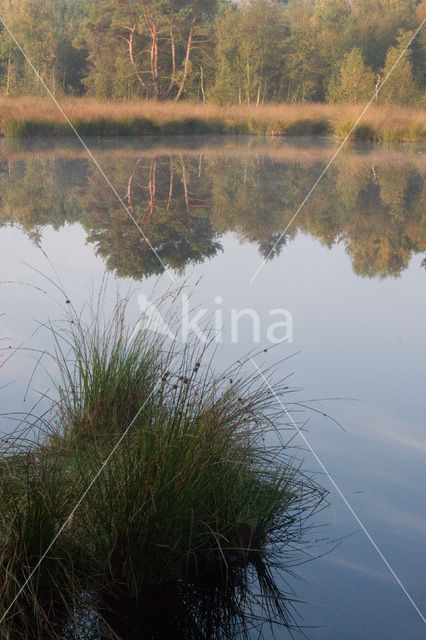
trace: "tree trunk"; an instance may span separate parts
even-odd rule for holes
[[[150,169],[148,189],[149,189],[149,200],[147,210],[149,217],[151,218],[155,211],[156,207],[156,177],[157,163],[155,159],[151,163]]]
[[[185,82],[187,77],[188,66],[192,44],[194,27],[195,23],[198,17],[194,15],[191,25],[189,33],[188,38],[185,57],[184,62],[183,73],[183,77],[177,94],[175,98],[175,102],[178,101],[184,89]]]
[[[173,25],[171,23],[169,32],[170,34],[171,45],[172,65],[172,76],[168,87],[164,95],[164,98],[167,98],[170,94],[175,84],[176,63],[175,44]]]
[[[249,58],[247,55],[247,86],[246,90],[247,98],[247,104],[250,104],[250,65]]]
[[[52,91],[54,98],[56,94],[56,66],[54,61],[52,68]]]
[[[256,107],[259,107],[260,102],[261,88],[263,80],[263,60],[262,58],[260,72],[260,77],[258,87],[256,103]]]
[[[158,76],[158,25],[154,22],[150,23],[151,43],[151,50],[150,54],[151,66],[151,72],[153,87],[153,95],[155,100],[158,100],[159,95]]]
[[[200,88],[202,96],[202,102],[205,103],[206,101],[206,99],[204,87],[204,73],[203,66],[200,66]]]
[[[7,72],[6,93],[6,95],[9,95],[10,91],[10,74],[11,62],[10,53],[8,57]]]
[[[166,211],[169,215],[170,212],[170,208],[173,194],[174,178],[174,172],[171,160],[170,163],[170,174],[169,191],[166,209]]]
[[[142,158],[139,158],[136,163],[129,177],[128,182],[126,195],[127,207],[134,216],[134,209],[132,199],[132,184],[134,175],[138,167],[142,160]]]
[[[136,24],[134,21],[132,28],[129,28],[130,34],[127,40],[128,44],[130,61],[135,71],[136,76],[138,81],[145,91],[148,92],[149,90],[146,84],[140,74],[135,61],[134,58],[133,43],[136,30]]]
[[[262,78],[259,82],[257,94],[256,105],[256,107],[259,107],[260,102],[261,88],[262,82]]]
[[[184,191],[184,196],[186,208],[187,213],[189,214],[189,194],[186,177],[186,170],[184,160],[182,154],[179,154],[182,170],[182,180]]]
[[[381,76],[379,72],[377,75],[377,81],[375,87],[375,98],[377,102],[378,96],[381,80]]]

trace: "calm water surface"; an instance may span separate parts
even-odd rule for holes
[[[194,140],[88,141],[99,162],[177,283],[191,291],[191,307],[206,308],[223,328],[215,359],[220,368],[255,348],[250,318],[240,321],[237,343],[231,340],[231,310],[252,309],[259,318],[261,345],[257,363],[264,366],[291,356],[278,365],[278,376],[292,375],[288,384],[299,391],[284,399],[298,425],[310,417],[305,432],[309,442],[421,611],[426,614],[426,434],[425,413],[426,349],[426,270],[425,149],[415,146],[384,149],[374,146],[345,148],[283,237],[279,237],[335,149],[331,141]],[[4,144],[0,149],[0,256],[1,272],[0,345],[42,347],[46,337],[36,323],[59,317],[64,299],[53,283],[60,281],[77,308],[99,287],[106,270],[124,293],[133,288],[154,299],[172,285],[161,264],[91,162],[76,144],[38,140],[27,144]],[[324,473],[319,479],[330,492],[330,508],[320,516],[324,527],[313,532],[307,555],[322,556],[297,568],[298,579],[290,579],[289,587],[302,602],[298,608],[307,637],[318,640],[406,640],[426,637],[426,626]],[[47,386],[41,375],[29,382],[34,365],[32,352],[19,352],[5,363],[8,353],[3,350],[0,389],[2,412],[30,410]],[[293,343],[283,343],[265,353],[270,309],[286,308],[293,318]],[[323,473],[316,460],[300,439],[304,469]],[[303,411],[296,401],[331,415],[343,428],[317,412]],[[266,256],[270,256],[252,284],[250,280]],[[12,423],[5,419],[1,430],[12,429]],[[140,312],[134,299],[134,318]]]

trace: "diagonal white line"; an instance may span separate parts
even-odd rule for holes
[[[350,130],[331,157],[329,161],[303,200],[279,237],[250,280],[249,284],[252,284],[263,267],[289,228],[324,176],[359,123],[370,106],[373,102],[407,50],[426,22],[426,17],[416,30],[405,47],[396,60],[375,93],[359,115],[355,123]]]
[[[29,574],[27,578],[18,591],[13,600],[4,613],[0,620],[0,625],[6,618],[11,609],[21,594],[52,548],[56,541],[66,528],[68,523],[83,501],[102,472],[105,468],[135,422],[148,401],[151,397],[155,390],[155,387],[150,393],[135,415],[106,458],[97,472],[92,479],[89,484],[68,516],[34,567]]]
[[[426,626],[426,619],[391,566],[378,546],[340,489],[320,459],[302,431],[295,422],[287,409],[272,387],[268,380],[255,362],[253,358],[250,358],[252,364],[276,399],[306,445],[347,507],[366,536],[402,590],[417,613]]]
[[[11,30],[5,22],[0,14],[0,21],[20,51],[42,85],[83,147],[98,170],[112,191],[141,234],[143,238],[155,255],[163,268],[173,283],[175,283],[175,279],[164,263],[156,250],[153,246],[137,221],[98,162],[80,135],[46,83],[40,75],[38,71]]]

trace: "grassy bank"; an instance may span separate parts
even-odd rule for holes
[[[66,323],[51,328],[56,347],[53,356],[61,374],[52,411],[38,420],[39,440],[31,443],[24,428],[1,441],[0,510],[0,632],[3,638],[133,638],[142,627],[142,638],[168,638],[173,628],[173,638],[228,637],[227,628],[234,634],[233,619],[243,617],[248,600],[245,590],[250,569],[254,574],[261,596],[283,625],[288,623],[285,601],[275,587],[267,564],[268,558],[290,551],[301,542],[301,524],[322,503],[323,495],[312,480],[302,474],[283,448],[266,447],[265,439],[275,428],[273,399],[267,389],[235,369],[216,379],[194,346],[172,351],[142,332],[130,339],[125,324],[125,307],[119,305],[111,322],[100,323],[97,313],[86,325],[78,314],[71,312]],[[82,621],[96,621],[107,633],[93,636],[80,630]],[[32,573],[56,534],[60,533],[38,569]],[[212,594],[220,593],[219,606],[213,607]],[[120,443],[113,456],[108,456],[116,443]],[[211,624],[212,636],[202,630]],[[165,617],[171,625],[163,629]]]
[[[126,103],[98,102],[87,98],[73,99],[68,98],[60,101],[63,109],[82,136],[127,136],[213,134],[284,136],[303,135],[332,135],[340,139],[346,136],[362,110],[362,105],[303,104],[299,105],[265,105],[258,108],[248,105],[221,107],[209,104],[136,102]],[[31,98],[0,100],[0,133],[6,137],[45,136],[61,136],[72,135],[72,131],[50,99]],[[355,140],[406,142],[422,141],[426,139],[425,110],[398,107],[379,107],[372,105],[351,137]]]

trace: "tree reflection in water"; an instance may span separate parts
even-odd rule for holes
[[[179,273],[189,264],[199,263],[216,255],[221,249],[220,237],[231,230],[244,241],[256,244],[262,257],[276,258],[299,232],[307,233],[329,247],[339,242],[343,243],[356,273],[363,277],[398,276],[407,266],[412,255],[426,250],[426,223],[425,190],[423,176],[424,162],[419,154],[374,152],[340,154],[284,236],[280,235],[325,165],[329,152],[316,148],[297,149],[285,145],[257,148],[230,145],[225,148],[205,146],[199,149],[156,151],[114,150],[100,154],[102,166],[165,265]],[[66,224],[79,222],[110,270],[120,277],[142,278],[162,272],[162,266],[132,221],[106,186],[104,179],[86,157],[79,153],[59,150],[16,153],[3,157],[0,166],[0,225],[19,224],[38,242],[46,224],[58,229]]]

